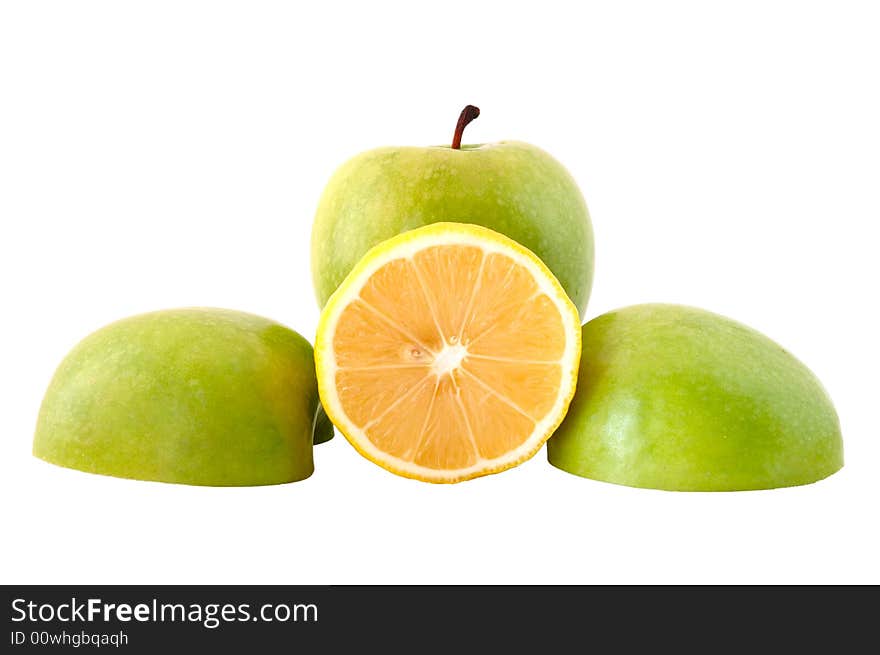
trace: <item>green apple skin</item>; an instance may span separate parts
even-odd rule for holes
[[[769,338],[737,322],[703,310],[678,305],[646,304],[613,311],[590,321],[583,328],[583,349],[577,391],[565,420],[547,444],[550,464],[579,476],[635,487],[682,491],[726,491],[767,489],[812,483],[833,474],[843,466],[843,447],[837,414],[820,382],[803,364]]]
[[[522,142],[505,142],[463,146],[459,151],[448,147],[388,147],[371,150],[356,156],[337,169],[322,194],[314,221],[311,242],[311,265],[317,298],[321,308],[361,257],[373,246],[400,233],[432,223],[447,221],[477,224],[505,234],[533,251],[548,265],[583,316],[592,286],[594,254],[593,232],[586,204],[573,178],[559,162],[539,148]]]
[[[220,309],[194,308],[160,311],[127,318],[104,327],[81,341],[60,364],[47,390],[39,414],[33,446],[34,455],[49,462],[74,469],[125,478],[197,485],[224,486],[267,485],[303,480],[313,472],[312,442],[319,406],[312,347],[303,337],[276,322],[250,314]],[[328,439],[326,425],[314,438],[319,441]]]
[[[327,442],[334,437],[334,426],[320,404],[319,405],[315,419],[313,441],[315,445]]]

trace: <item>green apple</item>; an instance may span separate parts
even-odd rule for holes
[[[637,487],[687,491],[727,491],[775,488],[812,483],[832,474],[843,466],[843,449],[838,418],[826,391],[810,370],[768,337],[727,318],[699,309],[675,305],[649,304],[624,308],[595,318],[583,327],[583,348],[577,391],[564,422],[548,442],[548,459],[554,466],[583,477]]]
[[[34,455],[51,463],[89,472],[128,478],[199,485],[228,486],[276,484],[304,479],[313,472],[312,446],[314,429],[316,442],[332,437],[332,426],[321,416],[311,344],[297,333],[266,318],[228,310],[195,308],[160,311],[131,317],[106,326],[82,340],[62,362],[49,385],[40,410],[33,446]]]
[[[316,294],[321,307],[359,260],[373,246],[404,231],[438,222],[453,221],[477,224],[505,234],[529,248],[548,265],[583,316],[592,286],[594,252],[592,228],[585,201],[572,177],[561,164],[544,151],[527,143],[508,141],[479,145],[459,145],[464,126],[480,112],[470,105],[462,112],[451,147],[387,147],[368,151],[354,157],[337,170],[325,188],[316,213],[311,240],[311,264]]]

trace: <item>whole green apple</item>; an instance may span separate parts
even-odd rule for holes
[[[160,311],[131,317],[106,326],[82,340],[62,362],[49,385],[40,410],[33,446],[34,455],[51,463],[88,472],[127,478],[199,485],[228,486],[276,484],[304,479],[313,472],[313,429],[320,424],[315,441],[325,441],[333,432],[328,420],[321,420],[312,348],[308,341],[288,328],[264,318],[230,310],[194,308]]]
[[[480,112],[470,105],[462,112],[451,147],[385,147],[362,153],[339,167],[324,190],[315,217],[311,240],[311,264],[317,299],[322,307],[357,262],[373,246],[404,231],[445,220],[477,224],[505,234],[529,248],[547,264],[583,316],[592,286],[594,252],[592,228],[585,201],[572,177],[559,162],[535,146],[515,141],[460,146],[463,127]]]
[[[548,459],[554,466],[583,477],[637,487],[686,491],[725,491],[775,488],[812,483],[836,472],[843,466],[843,449],[838,418],[829,397],[816,377],[788,352],[764,335],[727,318],[699,309],[676,305],[650,304],[624,308],[595,318],[583,327],[583,349],[577,391],[564,422],[548,442]]]

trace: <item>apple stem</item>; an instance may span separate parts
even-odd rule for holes
[[[478,107],[471,105],[467,105],[461,112],[456,126],[452,145],[452,149],[460,149],[463,132],[466,126],[480,115],[480,111]]]

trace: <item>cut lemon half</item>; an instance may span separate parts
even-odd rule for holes
[[[320,395],[327,415],[362,455],[394,473],[419,480],[442,483],[458,482],[511,468],[534,455],[563,419],[575,389],[582,337],[578,312],[548,268],[529,250],[505,236],[477,225],[437,223],[399,235],[369,250],[331,297],[320,318],[315,350]]]

